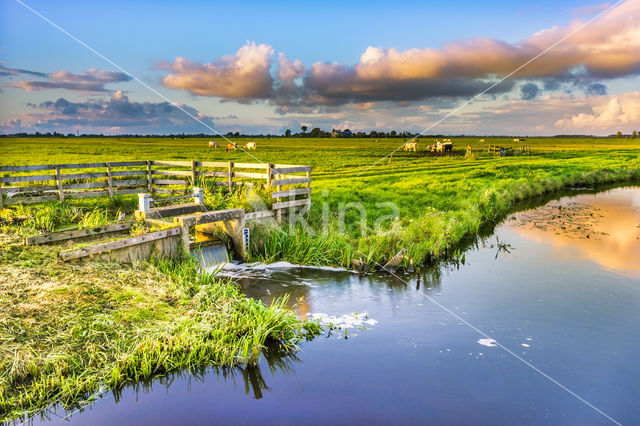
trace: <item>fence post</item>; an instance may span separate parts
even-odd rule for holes
[[[150,195],[148,194],[142,193],[138,193],[139,204],[138,209],[139,211],[143,213],[144,217],[149,214],[150,206]]]
[[[4,204],[2,192],[2,182],[0,182],[0,209],[4,209]]]
[[[149,160],[147,160],[147,165],[148,183],[148,187],[149,193],[153,193],[153,187],[152,182],[153,184],[152,176],[151,161]]]
[[[197,186],[196,181],[196,163],[193,159],[191,162],[191,172],[192,182],[192,186]]]
[[[64,201],[64,195],[61,177],[60,168],[59,166],[56,166],[55,171],[56,169],[56,178],[59,194],[60,202],[63,203]]]
[[[307,195],[307,197],[309,201],[307,206],[302,209],[306,212],[310,211],[311,201],[311,170],[306,172],[306,176],[309,180],[309,182],[307,184],[307,188],[309,191]]]
[[[113,189],[112,175],[110,162],[106,162],[107,170],[108,186],[109,196],[112,200],[114,196]]]
[[[282,209],[278,208],[280,209],[277,209],[277,222],[280,223],[281,223],[282,217]],[[277,185],[277,192],[281,192],[282,188],[282,186],[281,185]],[[280,174],[276,174],[276,178],[277,180],[281,180],[281,176]],[[283,200],[282,199],[281,197],[277,197],[277,203],[279,203]]]
[[[229,176],[228,177],[228,183],[229,191],[232,191],[233,187],[233,162],[231,161],[229,161],[228,168],[228,172]]]
[[[193,202],[195,203],[204,204],[204,200],[203,196],[204,192],[203,188],[197,187],[193,187],[193,191],[194,195]]]
[[[272,178],[271,174],[272,170],[271,171],[272,165],[271,163],[267,163],[266,171],[267,175],[267,189],[270,189],[271,187],[271,182]]]

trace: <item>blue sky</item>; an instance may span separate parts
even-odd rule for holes
[[[505,73],[508,67],[536,53],[534,48],[515,50],[523,40],[550,44],[576,25],[602,11],[607,5],[573,1],[505,2],[329,2],[220,2],[189,1],[175,2],[61,2],[27,1],[27,4],[172,100],[194,110],[220,131],[277,132],[305,124],[327,128],[420,130]],[[1,132],[39,130],[159,133],[178,131],[212,132],[190,119],[183,120],[155,94],[134,81],[100,74],[119,71],[14,1],[0,1],[0,63],[8,70],[2,78],[0,112]],[[541,69],[507,83],[503,90],[470,106],[433,132],[496,134],[508,132],[527,134],[588,133],[607,134],[616,128],[631,132],[638,111],[640,66],[631,59],[601,71],[600,62],[585,50],[610,48],[609,43],[595,39],[569,40],[565,57],[576,56],[575,61],[548,72]],[[626,44],[621,55],[638,54],[638,0],[627,1],[587,29],[609,35],[614,27]],[[103,90],[69,90],[69,83],[93,81],[97,75],[104,80]],[[286,85],[277,72],[288,65],[297,72]],[[48,74],[63,71],[69,73],[52,79],[14,71],[25,70]],[[468,59],[477,51],[480,59],[459,61],[456,51],[461,48]],[[261,70],[245,72],[240,68],[248,60]],[[141,121],[119,116],[122,112],[135,110]],[[59,98],[75,106],[63,110],[54,104]],[[443,60],[443,67],[429,72],[431,64]],[[316,63],[335,63],[334,68],[314,67]],[[496,69],[482,65],[482,54]],[[521,114],[525,100],[532,114]],[[526,84],[535,85],[533,92],[523,92]],[[533,36],[550,28],[549,36]],[[447,76],[450,67],[455,67],[454,77]],[[555,62],[564,61],[559,49]],[[492,59],[493,51],[506,57]],[[288,62],[279,64],[280,52]],[[465,44],[480,37],[486,41]],[[226,61],[223,55],[236,55]]]

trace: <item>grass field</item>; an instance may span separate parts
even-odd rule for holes
[[[488,144],[512,146],[511,140],[454,139],[455,157],[435,157],[400,150],[371,169],[367,168],[401,145],[403,140],[309,139],[255,139],[259,148],[250,154],[208,148],[206,139],[141,138],[137,139],[0,139],[0,165],[17,165],[130,160],[181,160],[262,162],[313,165],[313,204],[308,219],[312,229],[284,227],[276,231],[257,226],[252,233],[252,257],[258,260],[285,260],[308,264],[349,266],[351,259],[362,257],[372,264],[386,260],[404,247],[416,263],[446,256],[448,249],[477,234],[483,225],[492,225],[510,213],[518,201],[570,187],[590,187],[604,183],[640,182],[640,140],[592,139],[527,139],[532,155],[497,157],[482,153]],[[71,406],[87,399],[94,391],[144,379],[172,370],[211,364],[226,365],[253,360],[268,339],[292,349],[312,324],[302,324],[289,312],[246,300],[231,283],[200,274],[192,262],[129,265],[92,263],[80,266],[60,263],[51,248],[24,247],[19,241],[22,236],[70,223],[103,221],[113,217],[118,209],[131,210],[136,206],[134,196],[113,201],[90,199],[3,210],[0,216],[0,421],[36,411],[57,400]],[[243,202],[237,194],[213,194],[218,208]],[[378,229],[375,222],[393,210],[380,202],[392,203],[398,210],[398,218],[388,217]],[[341,229],[341,212],[347,203],[353,203],[344,216],[344,233]],[[468,157],[462,155],[469,143],[477,154]],[[364,230],[357,205],[366,213]]]
[[[436,257],[465,237],[475,234],[483,223],[492,222],[504,217],[516,201],[567,187],[637,180],[640,163],[640,140],[603,138],[529,138],[523,143],[514,143],[509,139],[485,138],[486,142],[480,143],[478,138],[458,138],[453,140],[456,157],[435,157],[399,150],[389,158],[384,157],[403,144],[403,139],[319,139],[303,138],[239,139],[239,145],[251,140],[257,142],[258,149],[249,153],[240,151],[225,153],[223,149],[209,149],[206,139],[141,138],[81,139],[0,139],[1,165],[154,159],[262,162],[293,164],[309,164],[313,166],[313,205],[309,220],[314,230],[323,230],[322,211],[324,202],[329,213],[329,225],[324,224],[325,233],[306,240],[302,230],[292,239],[285,235],[271,235],[272,241],[256,250],[256,257],[288,260],[306,263],[348,265],[349,258],[364,253],[372,260],[384,260],[405,246],[416,261]],[[489,144],[504,146],[529,145],[532,151],[531,156],[496,157],[482,153]],[[340,203],[360,203],[366,211],[367,230],[361,229],[360,212],[354,207],[345,209],[345,233],[340,232]],[[382,202],[393,203],[399,211],[399,221],[385,220],[380,230],[373,226],[381,216],[393,214],[392,207],[377,205]],[[463,154],[468,144],[478,153],[467,159]],[[417,147],[422,150],[433,141],[424,137]]]

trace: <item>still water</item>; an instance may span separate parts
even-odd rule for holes
[[[255,269],[237,268],[226,271],[237,277],[247,295],[269,302],[275,296],[289,293],[301,316],[313,316],[343,327],[303,345],[295,357],[282,358],[272,353],[261,359],[260,369],[208,370],[197,376],[186,374],[155,382],[150,387],[126,388],[118,396],[108,394],[87,409],[61,421],[62,412],[50,413],[48,424],[136,425],[207,424],[577,424],[640,424],[640,187],[560,198],[539,208],[514,214],[485,239],[466,252],[464,264],[450,264],[417,276],[359,275],[344,271],[291,268],[281,264]]]

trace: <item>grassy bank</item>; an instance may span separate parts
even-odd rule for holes
[[[225,366],[255,362],[264,344],[274,343],[285,351],[294,351],[299,340],[316,331],[313,324],[300,322],[291,311],[283,310],[284,300],[269,307],[244,297],[233,283],[199,272],[194,261],[147,263],[129,265],[113,263],[63,264],[56,259],[55,251],[46,247],[24,247],[14,237],[3,234],[0,243],[0,364],[0,422],[35,412],[55,402],[60,402],[69,408],[83,402],[98,390],[118,388],[125,384],[146,380],[171,371],[209,365]]]

